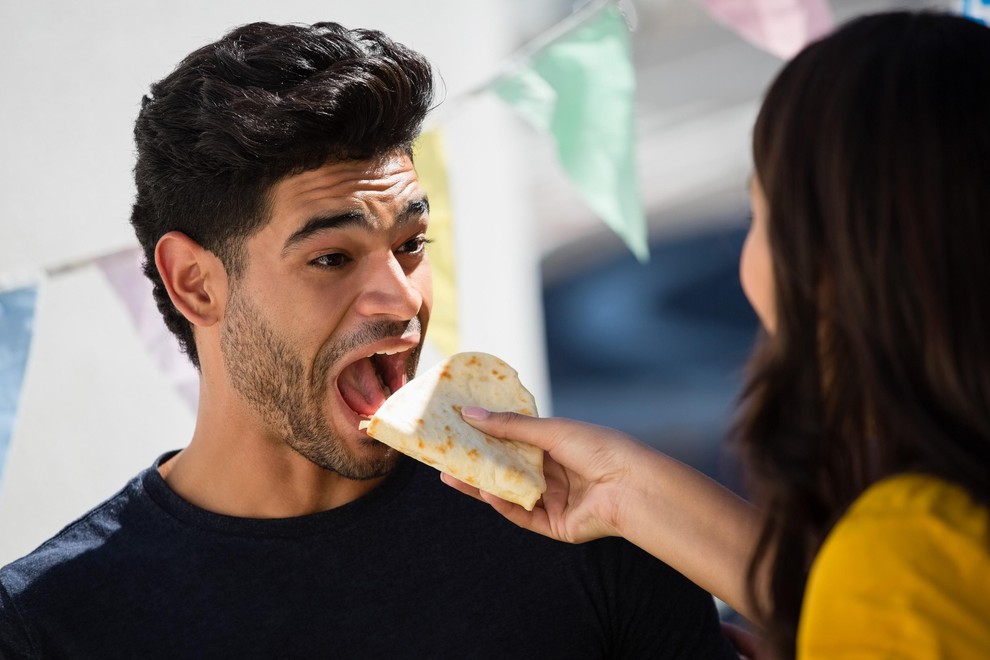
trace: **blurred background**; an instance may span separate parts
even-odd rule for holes
[[[751,171],[750,134],[764,90],[784,61],[752,44],[715,19],[699,1],[659,0],[634,2],[633,52],[638,88],[636,107],[640,187],[647,216],[651,255],[650,263],[640,264],[613,233],[584,206],[546,153],[534,167],[528,195],[540,221],[541,284],[552,413],[618,428],[702,470],[740,492],[744,492],[736,460],[726,439],[740,391],[746,359],[759,335],[759,323],[744,296],[738,278],[739,255],[749,222],[748,177]],[[952,4],[910,1],[828,0],[836,24],[863,13],[901,8],[952,8]],[[568,3],[559,3],[557,16],[570,11]],[[525,22],[547,23],[549,17]]]
[[[338,21],[349,27],[374,27],[428,56],[441,76],[446,99],[434,123],[443,133],[453,226],[457,349],[490,351],[509,362],[536,396],[542,413],[573,417],[622,429],[738,488],[737,472],[725,457],[725,438],[746,357],[760,331],[737,282],[738,255],[747,226],[750,129],[763,91],[783,62],[719,22],[697,0],[641,0],[620,3],[630,24],[636,85],[637,172],[648,225],[651,260],[641,264],[586,206],[562,172],[551,141],[478,86],[491,79],[519,48],[553,29],[584,4],[558,0],[284,1],[96,0],[85,3],[44,1],[0,4],[1,74],[4,90],[0,113],[0,284],[0,341],[0,385],[6,387],[0,421],[0,565],[24,554],[119,488],[160,454],[187,443],[195,415],[171,373],[149,354],[125,301],[109,282],[106,258],[136,245],[127,220],[133,195],[131,130],[143,93],[189,52],[242,23]],[[895,8],[954,7],[954,3],[905,0],[829,0],[836,22],[867,12]],[[27,334],[14,335],[11,319],[22,321]]]

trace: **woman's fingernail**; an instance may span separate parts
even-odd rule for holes
[[[466,406],[461,409],[462,416],[469,419],[478,420],[483,420],[489,417],[489,411],[483,408],[474,406]]]

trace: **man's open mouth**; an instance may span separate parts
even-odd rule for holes
[[[351,363],[342,370],[337,379],[337,387],[344,401],[358,416],[367,418],[373,415],[387,398],[405,384],[408,364],[412,352],[408,350],[393,352],[381,351]]]

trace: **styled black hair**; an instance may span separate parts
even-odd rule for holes
[[[401,150],[409,154],[433,99],[432,69],[424,57],[374,30],[349,30],[335,23],[318,23],[311,26],[253,23],[235,29],[216,42],[194,51],[168,76],[152,85],[143,102],[135,127],[137,154],[135,177],[137,193],[130,220],[145,254],[144,272],[153,283],[155,299],[167,325],[195,365],[200,366],[191,326],[172,304],[153,260],[156,243],[169,231],[181,231],[217,256],[234,278],[244,267],[243,242],[268,222],[270,188],[282,178],[333,162],[371,159]]]

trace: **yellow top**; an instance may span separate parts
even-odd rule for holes
[[[812,566],[806,590],[798,634],[798,658],[806,660],[821,658],[865,659],[884,658],[990,658],[990,511],[974,502],[965,491],[945,481],[926,476],[906,474],[879,481],[862,494],[829,534]]]

